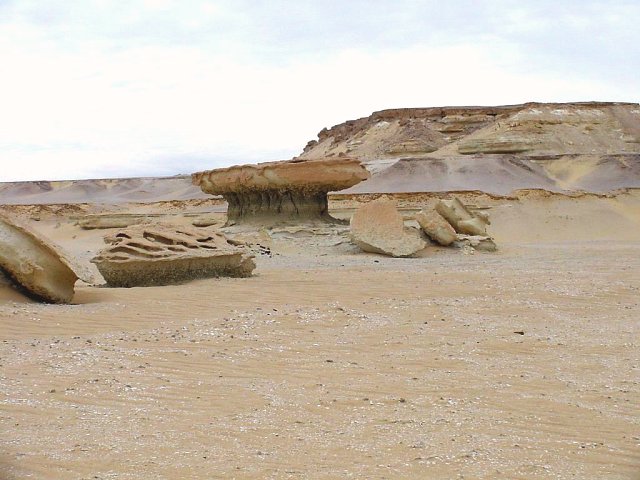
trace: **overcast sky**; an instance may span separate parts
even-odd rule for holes
[[[172,175],[234,164],[292,158],[323,128],[387,108],[456,105],[491,105],[541,101],[640,101],[640,1],[454,0],[216,0],[0,0],[0,181]]]

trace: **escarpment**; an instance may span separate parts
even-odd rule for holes
[[[375,112],[368,117],[352,120],[321,131],[317,139],[308,143],[300,157],[306,159],[334,157],[344,155],[360,159],[372,174],[372,178],[349,189],[346,193],[401,192],[481,190],[488,193],[507,194],[516,189],[535,188],[553,191],[572,191],[607,192],[622,188],[640,188],[640,105],[635,103],[602,102],[532,103],[493,107],[447,107],[394,109]]]

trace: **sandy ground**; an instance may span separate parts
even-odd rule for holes
[[[0,479],[371,478],[640,479],[640,239],[638,194],[627,197],[567,199],[532,198],[492,205],[493,231],[501,250],[464,256],[461,251],[431,247],[420,258],[395,259],[356,252],[339,228],[327,233],[291,229],[271,232],[272,256],[258,256],[256,276],[245,279],[208,279],[177,286],[123,289],[78,286],[74,306],[41,305],[27,300],[9,287],[0,287]],[[105,231],[82,231],[68,222],[49,220],[33,224],[83,259],[89,258]]]

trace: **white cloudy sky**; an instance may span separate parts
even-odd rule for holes
[[[225,165],[291,158],[322,128],[387,108],[453,105],[490,105],[536,101],[640,101],[640,1],[542,0],[93,0],[0,0],[0,181],[179,174]]]

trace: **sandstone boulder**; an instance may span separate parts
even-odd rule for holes
[[[457,232],[469,235],[487,236],[486,228],[489,221],[486,214],[480,215],[474,214],[457,198],[450,200],[441,200],[437,203],[435,208],[437,212],[445,218]]]
[[[396,201],[380,198],[362,206],[356,211],[351,219],[351,240],[364,251],[398,257],[408,257],[427,246],[417,230],[406,228],[402,216],[397,210]]]
[[[456,231],[439,213],[433,210],[422,210],[416,214],[416,220],[427,236],[439,244],[445,246],[451,245],[452,243],[456,241]]]
[[[92,259],[109,286],[116,287],[151,286],[182,283],[193,279],[224,276],[233,277],[249,277],[255,267],[253,256],[244,248],[218,232],[198,230],[191,228],[158,224],[134,226],[105,237],[104,241],[108,246]]]
[[[272,223],[313,219],[329,220],[327,192],[343,190],[369,178],[369,173],[357,160],[345,157],[308,160],[296,159],[288,161],[263,163],[255,165],[242,165],[195,173],[192,176],[192,181],[206,193],[223,196],[228,203],[228,221],[232,223],[251,222]]]
[[[74,286],[77,279],[81,279],[89,283],[94,281],[88,270],[78,265],[59,247],[25,225],[0,214],[0,269],[29,296],[35,299],[50,303],[70,303],[74,294]]]

